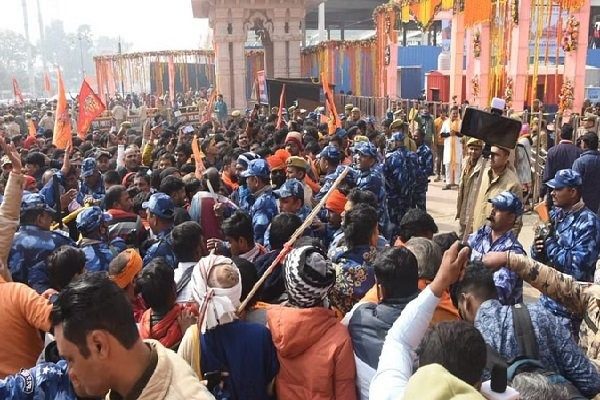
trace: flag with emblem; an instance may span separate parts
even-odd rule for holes
[[[78,135],[83,139],[91,126],[93,120],[101,114],[105,110],[105,106],[99,97],[94,92],[87,81],[85,79],[82,84],[78,98],[78,107],[79,111],[78,116],[77,129]]]
[[[69,116],[69,112],[62,75],[59,68],[57,71],[58,79],[58,98],[56,112],[56,116],[53,133],[53,139],[52,143],[59,149],[66,149],[72,140],[72,133],[71,120]]]

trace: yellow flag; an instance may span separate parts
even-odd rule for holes
[[[30,136],[35,138],[36,136],[36,131],[35,126],[33,120],[29,119],[27,123],[29,137]]]
[[[72,142],[72,133],[71,120],[69,116],[68,104],[67,103],[62,75],[59,68],[58,72],[58,98],[53,135],[53,144],[59,149],[64,149]]]

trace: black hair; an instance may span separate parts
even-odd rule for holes
[[[254,235],[253,230],[252,221],[249,215],[242,211],[238,210],[230,217],[224,221],[222,226],[222,230],[225,236],[231,237],[237,240],[244,237],[250,246],[254,243]]]
[[[449,371],[452,375],[473,386],[480,382],[483,371],[485,367],[487,354],[485,342],[480,332],[470,323],[463,321],[445,321],[430,326],[425,334],[417,351],[419,359],[419,367],[431,364],[440,364]]]
[[[438,232],[438,228],[433,218],[425,210],[414,208],[408,210],[401,220],[399,227],[399,235],[402,241],[405,243],[413,237],[416,236],[425,236],[430,233],[434,234]]]
[[[126,190],[130,198],[136,198],[134,197],[142,191],[135,186],[131,186],[126,189]]]
[[[572,140],[573,136],[573,132],[574,130],[572,125],[568,123],[564,124],[561,129],[560,138],[566,140]]]
[[[59,291],[66,287],[77,274],[83,273],[86,261],[85,253],[82,250],[72,246],[64,245],[53,251],[47,258],[47,266],[48,276],[51,288]]]
[[[371,237],[378,224],[378,217],[376,209],[370,205],[360,204],[352,208],[345,216],[343,228],[346,242],[350,248],[362,245],[369,245]]]
[[[174,227],[171,234],[173,241],[173,250],[179,262],[197,262],[200,254],[196,253],[203,238],[203,232],[201,226],[197,222],[191,221],[186,221]]]
[[[115,170],[108,170],[104,175],[104,183],[108,185],[118,185],[121,183],[121,179],[119,173]]]
[[[150,177],[146,172],[140,171],[134,175],[134,179],[136,178],[140,178],[146,181],[149,186],[150,184]]]
[[[446,233],[439,233],[434,235],[432,241],[440,247],[442,254],[450,248],[455,242],[459,240],[459,238],[456,232],[448,232]]]
[[[145,303],[152,309],[156,311],[163,312],[169,311],[175,298],[174,269],[161,257],[154,259],[146,266],[142,270],[139,277],[136,282],[136,286],[140,293]]]
[[[39,152],[32,152],[27,155],[27,156],[25,160],[25,164],[28,164],[37,165],[40,169],[45,167],[45,158],[43,154]]]
[[[497,298],[497,292],[493,277],[493,273],[483,265],[480,261],[469,262],[462,279],[451,286],[450,294],[454,306],[458,309],[458,301],[461,294],[466,293],[474,293],[480,300],[484,301]]]
[[[177,145],[177,147],[175,149],[175,153],[183,152],[188,158],[191,156],[192,152],[191,146],[190,145],[186,143],[184,143]]]
[[[87,336],[90,331],[97,330],[104,330],[112,336],[123,346],[130,350],[139,339],[138,329],[133,314],[133,309],[123,290],[108,278],[106,273],[86,273],[81,277],[76,279],[59,293],[53,305],[50,317],[52,327],[62,324],[63,336],[77,346],[82,356],[86,359],[92,354],[87,345]]]
[[[240,257],[232,257],[233,262],[239,270],[242,289],[240,298],[240,302],[244,301],[258,280],[259,278],[257,270],[255,265],[251,262],[247,260]],[[248,304],[247,309],[251,309],[252,306],[255,305],[259,298],[260,289],[253,297]]]
[[[147,192],[139,192],[133,199],[133,212],[137,214],[138,213],[143,210],[142,204],[145,202],[149,201],[150,197],[151,197],[151,193]]]
[[[587,149],[592,150],[598,150],[598,136],[596,133],[592,132],[588,132],[586,133],[580,137],[580,140],[585,143]]]
[[[183,189],[185,189],[185,185],[180,177],[170,175],[163,178],[160,185],[159,191],[168,195],[171,196],[175,193]]]
[[[416,257],[411,251],[404,247],[389,248],[378,254],[373,263],[373,267],[378,284],[382,286],[385,290],[386,299],[393,299],[404,298],[415,295],[418,291],[418,266]]]
[[[115,204],[118,203],[123,193],[126,192],[126,187],[119,185],[115,185],[117,186],[113,186],[107,190],[105,196],[104,201],[106,209],[112,209]]]
[[[189,199],[193,199],[192,198],[201,188],[202,187],[201,182],[198,178],[194,177],[187,179],[184,182],[185,187],[186,195]]]
[[[175,173],[179,172],[178,168],[174,167],[168,167],[161,171],[159,175],[160,183],[162,183],[163,179],[168,176],[172,175]]]
[[[311,153],[316,155],[320,153],[321,149],[317,141],[313,140],[311,140],[306,143],[305,148],[306,152]]]
[[[360,204],[373,205],[378,203],[376,195],[372,192],[367,190],[362,190],[357,188],[353,188],[348,194],[347,199],[351,203],[353,207]]]
[[[36,223],[37,218],[41,215],[46,211],[42,209],[32,209],[34,210],[29,210],[25,212],[22,212],[20,218],[20,223],[23,225],[35,225]]]
[[[302,220],[298,215],[290,213],[280,213],[273,218],[271,222],[269,241],[272,249],[283,249],[284,244],[289,240],[292,235],[302,224]]]

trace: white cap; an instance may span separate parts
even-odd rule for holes
[[[505,100],[500,98],[494,97],[491,102],[491,108],[500,110],[504,110],[506,105],[506,101]]]

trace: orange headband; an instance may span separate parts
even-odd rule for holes
[[[115,275],[111,275],[110,279],[118,285],[121,289],[125,289],[128,285],[132,283],[136,275],[141,271],[143,263],[142,259],[138,252],[133,249],[124,250],[130,257],[128,262],[124,269],[119,273]]]
[[[338,189],[335,189],[328,198],[326,202],[326,208],[335,213],[340,214],[344,211],[344,208],[347,200],[346,196],[341,193]]]

